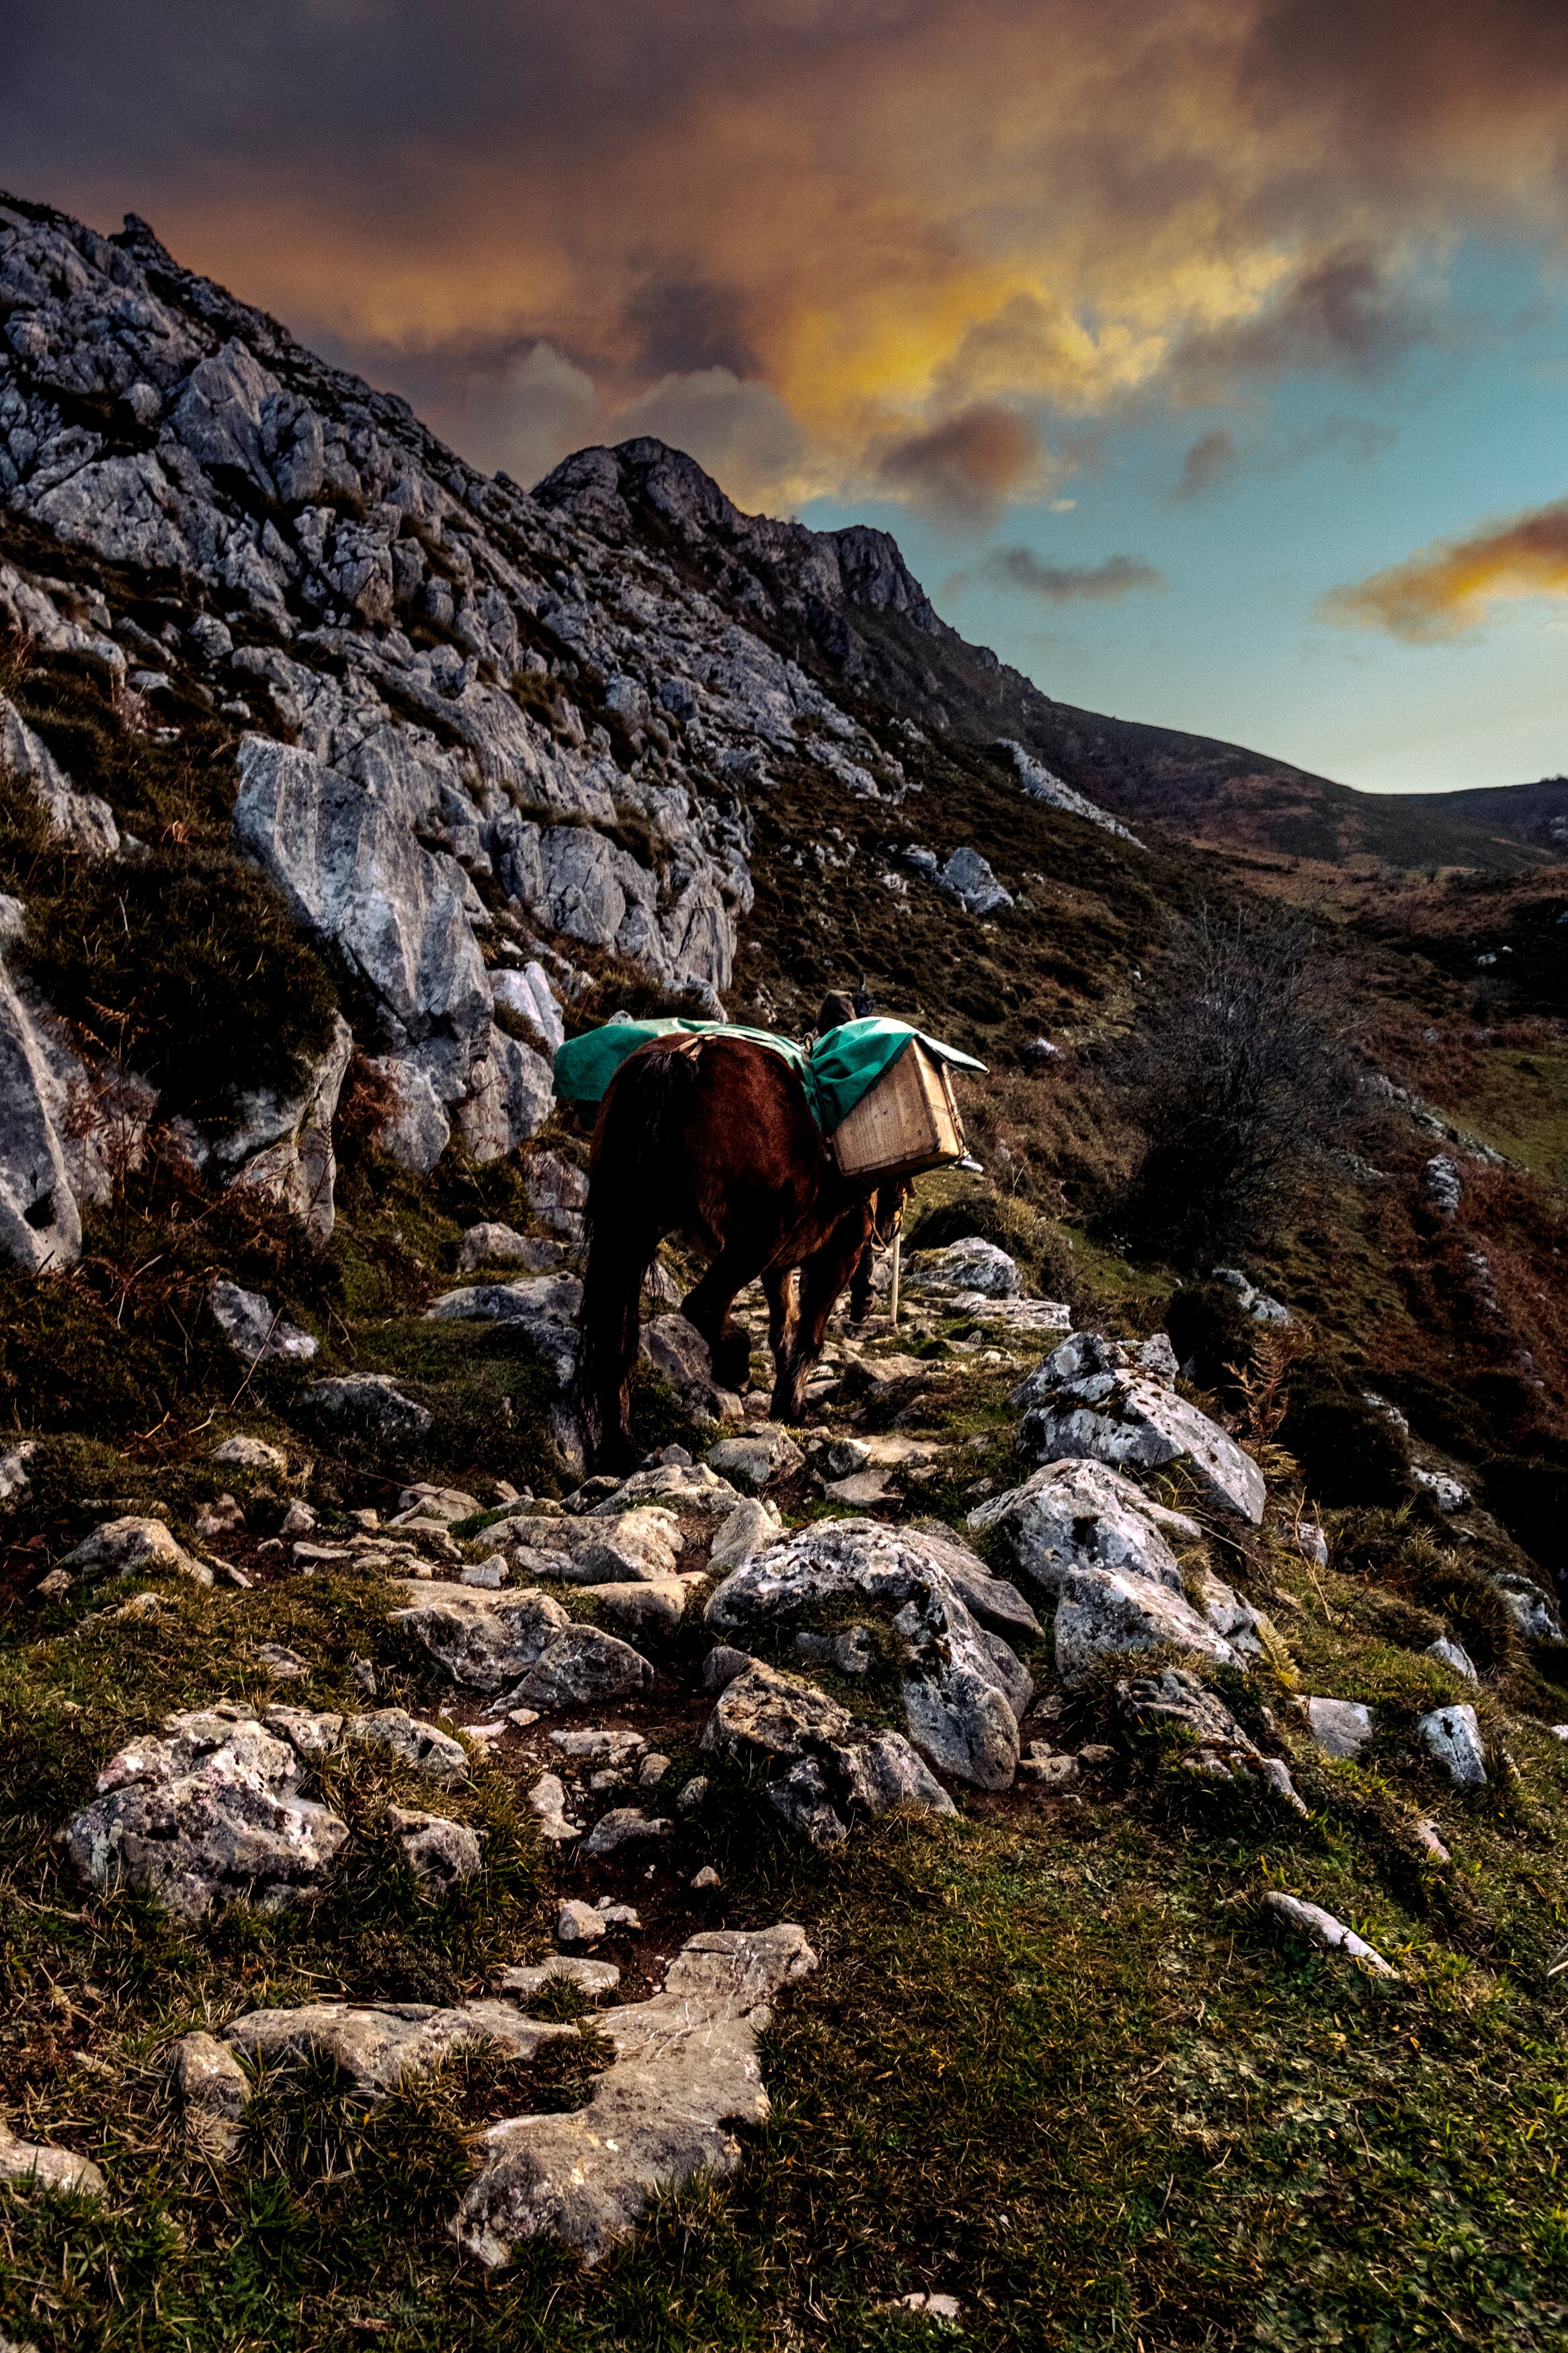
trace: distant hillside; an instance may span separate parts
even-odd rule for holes
[[[1403,867],[1472,865],[1508,872],[1561,858],[1568,831],[1568,778],[1500,789],[1416,795],[1368,795],[1237,744],[1087,712],[1056,701],[987,649],[972,645],[939,617],[889,534],[858,526],[828,533],[740,512],[693,459],[652,438],[575,453],[536,487],[535,498],[616,545],[636,543],[666,558],[802,659],[814,653],[841,676],[900,712],[978,747],[1015,738],[1077,790],[1142,826],[1160,822],[1206,846],[1258,849],[1333,864],[1366,855]]]

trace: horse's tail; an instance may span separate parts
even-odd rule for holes
[[[639,1337],[639,1293],[661,1236],[682,1223],[688,1187],[686,1134],[699,1075],[695,1039],[652,1042],[629,1058],[612,1081],[595,1129],[585,1210],[587,1258],[580,1325],[582,1343],[578,1400],[589,1470],[627,1467],[633,1454],[629,1421],[629,1382]]]

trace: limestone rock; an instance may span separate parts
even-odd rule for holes
[[[780,1425],[755,1425],[742,1436],[727,1437],[710,1448],[705,1459],[713,1471],[746,1490],[758,1491],[778,1479],[791,1476],[804,1466],[805,1456],[790,1436]]]
[[[26,1271],[36,1273],[68,1267],[80,1256],[80,1219],[64,1143],[56,1123],[58,1091],[32,1018],[0,964],[0,1251]]]
[[[22,2189],[37,2187],[59,2194],[99,2197],[106,2193],[107,2185],[100,2170],[92,2161],[53,2145],[29,2143],[16,2137],[9,2128],[0,2124],[0,2182]]]
[[[1451,1219],[1457,1215],[1462,1199],[1463,1182],[1458,1163],[1448,1154],[1437,1154],[1428,1160],[1422,1172],[1423,1187],[1431,1205],[1440,1216]]]
[[[523,1160],[521,1175],[525,1191],[534,1214],[553,1231],[574,1242],[581,1240],[588,1187],[586,1179],[575,1165],[555,1151],[535,1150]]]
[[[1183,1578],[1173,1543],[1193,1547],[1203,1540],[1196,1523],[1152,1501],[1127,1475],[1097,1460],[1067,1458],[1045,1464],[1019,1486],[985,1503],[969,1514],[968,1526],[978,1534],[1002,1529],[1021,1571],[1048,1593],[1059,1592],[1068,1569],[1103,1567],[1156,1581],[1179,1593]]]
[[[196,2031],[181,2038],[174,2046],[173,2073],[187,2133],[207,2154],[222,2159],[234,2156],[243,2138],[243,2114],[251,2094],[249,2080],[232,2051],[212,2035]]]
[[[1031,1405],[1019,1430],[1019,1449],[1038,1462],[1088,1456],[1119,1468],[1156,1469],[1179,1461],[1194,1477],[1218,1509],[1258,1525],[1266,1503],[1266,1485],[1255,1461],[1210,1418],[1149,1373],[1116,1367],[1049,1379],[1048,1368],[1078,1345],[1077,1340],[1065,1344],[1032,1380],[1047,1376],[1044,1401]]]
[[[294,1748],[234,1702],[166,1718],[162,1736],[136,1741],[111,1758],[98,1777],[99,1795],[68,1823],[65,1841],[74,1863],[87,1879],[101,1888],[121,1881],[155,1897],[174,1914],[196,1919],[230,1902],[245,1902],[262,1911],[274,1911],[320,1886],[348,1840],[347,1826],[329,1808],[297,1794],[303,1762]]]
[[[753,1661],[744,1671],[726,1683],[701,1740],[704,1750],[752,1771],[769,1773],[764,1793],[787,1822],[817,1844],[840,1844],[848,1833],[844,1817],[858,1810],[875,1820],[899,1803],[942,1815],[956,1810],[908,1742],[897,1733],[874,1733],[814,1686]]]
[[[606,1921],[596,1909],[579,1900],[568,1899],[559,1908],[555,1933],[559,1943],[565,1946],[597,1943],[606,1932]]]
[[[1552,1597],[1536,1582],[1513,1571],[1492,1574],[1489,1580],[1499,1590],[1516,1631],[1526,1640],[1558,1643],[1563,1640],[1563,1627],[1558,1606]]]
[[[1479,1682],[1479,1672],[1468,1654],[1462,1646],[1447,1637],[1440,1637],[1426,1647],[1425,1655],[1434,1658],[1470,1682]]]
[[[1250,1321],[1267,1326],[1289,1328],[1295,1320],[1282,1303],[1258,1289],[1241,1269],[1215,1266],[1211,1271],[1211,1279],[1234,1291],[1240,1312]]]
[[[1470,1788],[1484,1786],[1488,1780],[1483,1743],[1475,1708],[1468,1704],[1433,1710],[1418,1718],[1415,1728],[1417,1736],[1457,1787]]]
[[[521,1327],[531,1345],[552,1370],[559,1391],[569,1392],[576,1375],[579,1352],[578,1321],[583,1286],[574,1276],[529,1276],[510,1282],[464,1286],[440,1296],[426,1313],[431,1319],[491,1321]]]
[[[700,2171],[721,2179],[736,2169],[741,2151],[731,2126],[765,2122],[769,2110],[757,2054],[757,2038],[775,1995],[816,1965],[800,1927],[784,1926],[764,1930],[712,1930],[689,1939],[668,1968],[663,1990],[644,2002],[602,2012],[595,2023],[616,2052],[613,2064],[596,2078],[586,2106],[571,2114],[518,2118],[491,2126],[479,2137],[480,2171],[464,2196],[454,2228],[460,2243],[489,2266],[503,2263],[521,2242],[546,2230],[577,2246],[590,2263],[635,2229],[658,2189],[679,2187]]]
[[[602,1584],[587,1588],[599,1607],[608,1612],[615,1621],[638,1639],[656,1640],[672,1635],[680,1624],[686,1607],[686,1589],[679,1581],[670,1580]]]
[[[736,1505],[721,1523],[710,1548],[709,1566],[711,1574],[720,1576],[742,1566],[758,1551],[777,1539],[781,1528],[761,1504],[749,1498]]]
[[[510,1556],[520,1573],[574,1584],[596,1585],[616,1582],[668,1582],[677,1575],[683,1539],[676,1514],[656,1504],[631,1507],[609,1523],[597,1518],[550,1520],[524,1519],[512,1523],[516,1532]]]
[[[493,1593],[456,1584],[434,1581],[408,1588],[410,1601],[392,1613],[393,1622],[406,1627],[458,1682],[485,1691],[498,1691],[533,1665],[550,1643],[570,1622],[565,1610],[547,1595],[529,1590],[506,1589]]]
[[[668,1838],[672,1826],[667,1819],[648,1817],[640,1807],[615,1808],[600,1819],[583,1843],[581,1853],[596,1859],[617,1852],[629,1843],[639,1844]]]
[[[560,1246],[529,1238],[505,1223],[485,1222],[468,1229],[463,1235],[459,1251],[459,1267],[467,1272],[487,1265],[516,1264],[534,1273],[552,1272],[561,1256]]]
[[[114,1576],[144,1576],[156,1569],[171,1569],[202,1582],[211,1583],[211,1571],[202,1574],[201,1567],[181,1546],[163,1520],[129,1515],[100,1525],[58,1565],[72,1578]]]
[[[476,1876],[482,1864],[479,1836],[468,1825],[416,1810],[392,1807],[387,1819],[407,1866],[426,1894],[441,1894]]]
[[[220,1168],[230,1169],[229,1185],[260,1193],[299,1219],[313,1240],[323,1245],[331,1236],[335,1220],[334,1191],[336,1170],[331,1127],[354,1042],[348,1023],[335,1015],[332,1038],[295,1096],[288,1098],[256,1094],[243,1096],[229,1126],[211,1143],[214,1160]]]
[[[1216,1663],[1239,1663],[1239,1651],[1178,1590],[1126,1571],[1097,1567],[1076,1567],[1063,1578],[1055,1624],[1056,1664],[1064,1683],[1070,1691],[1089,1681],[1100,1661],[1126,1652],[1151,1650],[1195,1654]]]
[[[1327,1756],[1336,1759],[1354,1761],[1372,1736],[1373,1725],[1372,1713],[1366,1704],[1310,1695],[1300,1703],[1315,1741]]]
[[[1412,1465],[1411,1476],[1415,1485],[1428,1495],[1436,1508],[1446,1514],[1452,1514],[1467,1508],[1472,1500],[1469,1490],[1459,1481],[1447,1474]]]
[[[611,1518],[652,1504],[662,1504],[671,1511],[727,1518],[742,1499],[735,1487],[704,1464],[661,1463],[632,1474],[609,1493],[594,1504],[591,1515],[596,1519]]]
[[[527,1792],[527,1801],[538,1819],[540,1836],[552,1844],[563,1845],[581,1837],[581,1825],[570,1820],[565,1813],[566,1791],[559,1777],[551,1772],[540,1776]]]
[[[720,1390],[713,1378],[710,1354],[705,1340],[681,1314],[672,1313],[656,1316],[643,1325],[639,1343],[641,1354],[665,1377],[685,1402],[711,1419],[740,1419],[740,1414],[728,1404],[729,1393]]]
[[[1015,1261],[996,1244],[972,1235],[938,1250],[912,1252],[906,1279],[908,1290],[934,1293],[976,1294],[988,1299],[1011,1299],[1022,1293],[1023,1277]]]
[[[437,1727],[412,1717],[405,1709],[386,1708],[345,1720],[342,1732],[343,1743],[391,1759],[421,1777],[445,1787],[455,1787],[467,1780],[468,1773],[468,1755],[459,1742]]]
[[[278,1357],[306,1362],[318,1353],[319,1342],[274,1311],[263,1294],[249,1292],[225,1279],[215,1282],[208,1293],[208,1310],[240,1361],[250,1364]]]
[[[27,726],[10,701],[0,693],[0,772],[28,791],[38,805],[51,834],[78,855],[92,858],[115,856],[121,847],[119,830],[109,804],[97,795],[78,791],[43,741]]]
[[[426,1407],[404,1394],[392,1376],[362,1373],[309,1383],[303,1393],[305,1403],[325,1427],[344,1435],[391,1445],[416,1443],[431,1430],[434,1418]]]
[[[250,1435],[239,1434],[224,1440],[213,1450],[212,1460],[220,1465],[273,1476],[285,1476],[288,1469],[287,1456],[280,1448]]]
[[[910,1736],[941,1769],[984,1788],[1009,1786],[1018,1757],[1018,1723],[1033,1693],[1028,1673],[995,1627],[1031,1636],[1039,1630],[1034,1613],[1013,1587],[991,1577],[980,1561],[944,1530],[891,1530],[868,1520],[821,1522],[757,1555],[726,1578],[708,1602],[706,1619],[718,1633],[733,1634],[801,1620],[854,1599],[886,1616],[906,1646],[908,1662],[902,1694]]]
[[[1397,1973],[1384,1957],[1333,1915],[1319,1906],[1277,1890],[1265,1894],[1264,1905],[1279,1917],[1301,1929],[1328,1949],[1340,1951],[1357,1960],[1373,1975],[1393,1978]]]
[[[376,2105],[405,2084],[428,2074],[458,2048],[493,2042],[519,2060],[531,2059],[547,2042],[576,2036],[574,2026],[529,2020],[510,2002],[489,2000],[443,2007],[416,2002],[381,2006],[327,2001],[293,2008],[263,2009],[244,2015],[224,2030],[224,2040],[244,2059],[276,2071],[288,2064],[329,2063],[349,2079],[366,2105]]]
[[[617,1989],[621,1973],[617,1965],[567,1954],[554,1954],[539,1966],[510,1966],[502,1972],[498,1989],[525,2001],[537,1997],[552,1980],[571,1984],[590,1999],[596,1999]]]
[[[1308,1810],[1297,1795],[1283,1760],[1265,1757],[1223,1702],[1190,1669],[1168,1668],[1154,1674],[1118,1682],[1115,1692],[1120,1714],[1132,1734],[1182,1736],[1179,1768],[1206,1779],[1244,1781],[1250,1778],[1263,1781],[1298,1814],[1304,1816]]]
[[[506,1704],[548,1711],[626,1697],[649,1686],[653,1672],[640,1653],[625,1642],[597,1628],[568,1624],[552,1636],[508,1697]]]

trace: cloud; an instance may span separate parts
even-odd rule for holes
[[[669,374],[613,417],[613,433],[616,441],[650,434],[691,455],[742,504],[788,503],[811,493],[805,437],[785,404],[765,384],[741,381],[727,368],[713,367],[686,375]]]
[[[1162,588],[1166,585],[1163,575],[1144,560],[1123,554],[1111,555],[1094,565],[1061,565],[1040,557],[1032,548],[1021,543],[990,551],[973,575],[960,575],[948,584],[949,589],[962,589],[973,579],[1016,589],[1055,605],[1081,600],[1115,601],[1132,592]]]
[[[1320,617],[1340,626],[1379,629],[1418,644],[1455,639],[1482,625],[1495,606],[1539,596],[1568,598],[1568,499],[1468,535],[1418,551],[1404,562],[1330,594],[1320,604]]]
[[[878,488],[906,499],[938,520],[956,525],[984,526],[996,520],[1012,494],[1035,484],[1043,455],[1037,432],[1015,412],[992,405],[974,406],[887,449],[876,470]]]
[[[1445,332],[1441,272],[1461,239],[1558,237],[1568,150],[1568,11],[1556,0],[310,0],[202,10],[194,0],[9,0],[0,119],[7,180],[109,228],[130,204],[186,259],[404,389],[433,385],[485,448],[542,448],[572,404],[531,354],[542,345],[590,381],[606,417],[718,372],[712,400],[679,398],[762,498],[805,481],[858,493],[881,469],[884,492],[984,513],[1032,480],[981,448],[973,417],[1040,415],[1106,424],[1156,401],[1237,400],[1248,386],[1307,369],[1365,382]],[[783,404],[805,454],[765,419],[752,385]]]
[[[531,486],[566,455],[598,438],[604,406],[591,376],[543,341],[510,359],[497,380],[481,375],[465,389],[457,429],[474,461],[490,470],[505,470],[525,486]]]
[[[1177,500],[1187,501],[1200,499],[1230,480],[1239,469],[1239,458],[1234,436],[1227,428],[1219,427],[1207,431],[1196,438],[1186,450],[1179,480],[1172,495]]]

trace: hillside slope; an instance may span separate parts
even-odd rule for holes
[[[1426,2347],[1556,2353],[1568,2326],[1561,1940],[1568,1931],[1568,1501],[1567,900],[1557,875],[1365,883],[1290,936],[1327,973],[1354,1119],[1327,1152],[1291,1126],[1287,1209],[1229,1271],[1166,1263],[1126,1222],[1144,1130],[1111,1058],[1182,1003],[1184,918],[1246,930],[1280,878],[1206,853],[1116,794],[1191,783],[1196,811],[1262,772],[1317,825],[1318,787],[1239,753],[1068,714],[942,628],[889,540],[741,518],[691,461],[654,443],[579,454],[532,495],[468,468],[410,417],[174,259],[137,221],[117,239],[15,199],[0,203],[0,2352],[882,2353]],[[743,1292],[744,1392],[725,1390],[679,1303],[700,1253],[672,1234],[646,1276],[631,1480],[584,1479],[575,1402],[589,1136],[550,1096],[552,1045],[624,1006],[809,1029],[825,988],[853,987],[984,1057],[962,1106],[983,1169],[922,1177],[907,1217],[898,1316],[885,1253],[861,1323],[838,1311],[796,1427],[770,1420],[766,1303]]]

